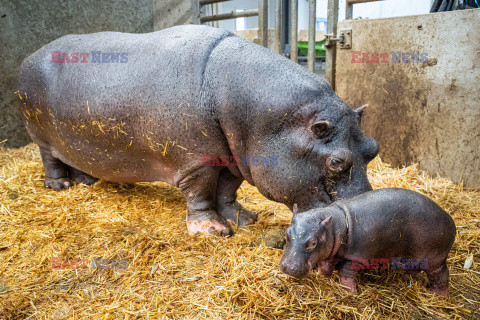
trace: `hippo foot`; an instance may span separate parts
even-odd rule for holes
[[[91,185],[98,181],[98,179],[90,175],[72,167],[69,167],[68,172],[69,178],[78,184],[81,183],[87,185]]]
[[[223,218],[218,216],[214,211],[205,211],[196,213],[188,214],[186,219],[187,227],[188,232],[190,236],[193,236],[200,233],[207,234],[225,236],[229,236],[233,235],[233,230]]]
[[[98,179],[91,176],[87,174],[82,174],[84,175],[77,175],[73,177],[72,178],[73,181],[78,184],[81,183],[87,185],[92,185],[98,181]]]
[[[257,215],[254,213],[243,208],[239,203],[235,201],[235,202],[227,204],[223,206],[219,206],[218,210],[219,214],[231,224],[235,224],[239,226],[244,226],[252,224],[257,220]]]
[[[448,294],[449,280],[449,272],[447,267],[445,263],[437,268],[433,270],[428,270],[426,271],[429,282],[427,286],[430,290],[437,294],[441,296],[445,296]]]
[[[340,277],[340,284],[344,286],[346,291],[352,294],[356,294],[358,293],[357,286],[355,280],[356,279],[350,278]]]
[[[46,189],[47,188],[52,189],[56,191],[59,191],[70,188],[72,184],[69,178],[59,178],[55,179],[53,178],[45,177],[44,185]]]
[[[443,289],[439,288],[431,287],[430,290],[440,296],[445,297],[448,295],[448,287],[447,289]]]

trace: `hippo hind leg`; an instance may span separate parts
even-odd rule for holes
[[[346,291],[353,294],[357,294],[358,292],[356,281],[357,270],[353,269],[353,265],[352,261],[343,261],[339,267],[340,283],[344,286]]]
[[[445,296],[448,294],[449,280],[449,271],[446,265],[446,261],[439,267],[434,269],[425,270],[429,280],[429,284],[428,286],[430,290],[441,296]]]
[[[68,166],[58,159],[53,156],[49,148],[40,146],[40,152],[45,172],[45,176],[44,187],[52,189],[58,191],[69,188],[73,185],[72,184],[68,176]]]
[[[227,167],[220,172],[217,187],[217,209],[219,214],[230,223],[234,223],[238,225],[243,226],[254,223],[257,219],[256,214],[244,209],[236,200],[237,197],[236,192],[244,180],[233,175]]]
[[[179,182],[178,185],[186,199],[187,205],[187,216],[186,218],[187,228],[190,235],[201,233],[211,234],[225,236],[229,236],[233,234],[233,230],[225,219],[216,212],[216,198],[219,169],[215,167],[200,167]]]
[[[68,169],[68,175],[70,179],[77,183],[82,183],[86,185],[91,185],[95,183],[98,179],[94,177],[75,168],[69,166]]]

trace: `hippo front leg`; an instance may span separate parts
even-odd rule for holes
[[[186,198],[187,208],[187,213],[186,222],[188,231],[190,235],[202,233],[226,236],[232,235],[233,231],[227,221],[216,212],[217,202],[216,193],[217,195],[217,185],[219,173],[219,169],[215,167],[200,167],[181,180],[178,185]]]
[[[44,187],[58,191],[70,188],[72,184],[68,176],[68,166],[58,159],[53,156],[51,152],[49,147],[40,146],[40,151],[42,162],[44,166],[45,176]]]
[[[236,200],[237,196],[236,192],[244,180],[233,175],[228,168],[222,170],[219,175],[217,190],[217,209],[219,214],[230,223],[234,223],[238,225],[243,226],[254,223],[257,219],[256,214],[244,209]]]
[[[341,264],[341,265],[339,269],[340,278],[340,282],[345,288],[349,293],[356,294],[358,293],[357,289],[356,280],[357,271],[353,269],[352,268],[352,261],[346,261]]]
[[[322,261],[318,263],[318,273],[322,276],[326,278],[330,278],[334,270],[336,265],[339,261],[338,259],[331,259],[333,260],[328,260]]]

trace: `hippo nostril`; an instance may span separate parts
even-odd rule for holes
[[[337,159],[335,158],[331,160],[331,165],[334,166],[341,166],[339,165],[343,162],[339,159]]]

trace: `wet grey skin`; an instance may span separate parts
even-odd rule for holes
[[[265,197],[292,207],[295,202],[302,211],[323,206],[337,199],[351,197],[372,189],[366,175],[366,165],[378,154],[378,145],[374,139],[365,135],[360,129],[361,107],[354,112],[333,91],[327,82],[295,63],[265,48],[242,39],[225,30],[189,24],[144,34],[109,32],[81,35],[67,35],[46,45],[25,59],[21,65],[18,89],[20,107],[29,136],[39,145],[45,172],[45,187],[60,190],[68,188],[75,182],[91,184],[100,179],[116,182],[164,181],[178,187],[187,200],[187,227],[190,233],[232,234],[232,223],[246,225],[256,220],[256,215],[244,209],[236,200],[236,191],[244,180],[257,187]],[[91,53],[87,63],[52,63],[52,51],[77,52],[128,53],[127,63],[92,63]],[[202,166],[203,154],[219,157],[249,155],[276,157],[276,166]]]
[[[352,198],[337,201],[327,207],[300,212],[295,207],[291,226],[286,231],[286,242],[281,262],[282,271],[296,278],[304,278],[316,267],[321,275],[330,277],[334,269],[339,269],[340,281],[350,292],[357,293],[356,276],[361,268],[352,266],[355,259],[386,259],[397,258],[421,260],[426,261],[425,271],[429,280],[429,286],[432,291],[444,297],[448,292],[449,274],[446,261],[456,235],[456,228],[453,220],[447,212],[426,196],[410,190],[395,188],[370,191]],[[418,268],[408,270],[409,273],[416,273],[422,270]]]

